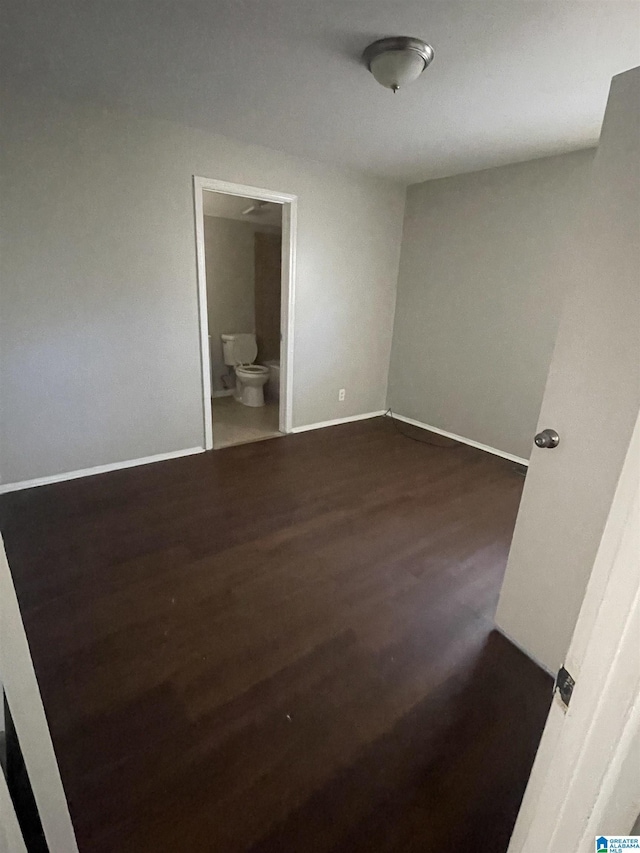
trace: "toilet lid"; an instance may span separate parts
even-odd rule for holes
[[[233,339],[233,359],[236,364],[243,365],[250,364],[255,361],[258,353],[255,335],[251,334],[236,334]]]

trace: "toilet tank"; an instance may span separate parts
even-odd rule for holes
[[[221,334],[224,363],[229,366],[234,366],[240,364],[252,364],[255,360],[257,356],[257,346],[255,334],[248,333]]]

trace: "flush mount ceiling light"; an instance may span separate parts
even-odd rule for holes
[[[383,38],[370,44],[363,52],[363,60],[374,77],[383,86],[389,88],[395,93],[401,87],[417,79],[434,58],[434,50],[430,45],[418,38],[400,36]]]

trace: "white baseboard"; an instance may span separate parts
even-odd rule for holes
[[[231,396],[235,393],[233,389],[222,389],[224,390],[219,390],[212,393],[212,398],[218,398],[222,397]]]
[[[173,459],[204,452],[204,447],[196,447],[182,450],[159,454],[147,457],[115,463],[108,464],[24,481],[0,485],[0,494],[36,487],[109,472]]]
[[[371,412],[347,417],[295,427],[292,428],[291,432],[296,433],[328,427],[341,424],[363,420],[378,417],[385,414],[385,410],[381,410],[379,411]]]
[[[398,420],[409,424],[432,432],[492,454],[496,455],[521,465],[529,467],[529,460],[497,449],[442,429],[429,425],[408,417],[402,416],[393,411],[393,417]]]

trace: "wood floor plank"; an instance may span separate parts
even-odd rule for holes
[[[382,418],[5,495],[0,500],[1,524],[82,853],[365,853],[403,853],[437,851],[504,853],[550,704],[550,678],[493,630],[493,618],[524,479],[511,463],[434,437],[437,448],[408,439]]]

